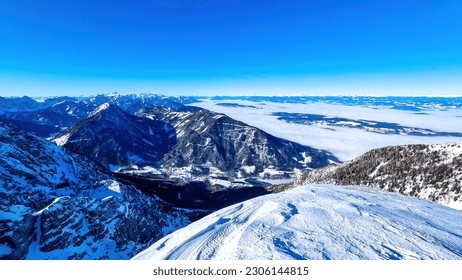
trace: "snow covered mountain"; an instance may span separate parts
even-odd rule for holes
[[[181,97],[165,96],[154,94],[120,94],[114,93],[87,97],[80,97],[76,98],[67,96],[55,97],[45,99],[40,102],[28,97],[16,98],[6,98],[0,97],[0,121],[5,123],[12,124],[24,130],[35,134],[42,137],[49,137],[53,136],[81,120],[88,117],[90,113],[103,104],[108,103],[119,107],[129,113],[134,113],[146,106],[151,106],[156,105],[176,109],[181,107],[185,104],[198,101],[192,97]]]
[[[57,134],[66,128],[72,125],[78,121],[84,118],[98,106],[95,104],[89,103],[84,100],[68,97],[56,97],[47,99],[42,102],[37,102],[31,98],[33,106],[20,106],[25,102],[21,99],[15,99],[19,106],[14,107],[7,107],[3,108],[4,113],[0,115],[0,121],[17,126],[17,127],[26,131],[42,137],[49,137]]]
[[[187,181],[211,175],[221,178],[246,178],[250,176],[264,178],[286,178],[292,176],[295,170],[322,167],[336,160],[334,156],[326,152],[275,137],[258,129],[232,119],[223,114],[219,114],[196,107],[183,106],[177,109],[162,107],[144,107],[134,116],[113,105],[105,102],[86,118],[56,136],[52,141],[74,152],[82,154],[103,165],[119,172],[149,173]]]
[[[154,244],[136,258],[267,259],[462,259],[461,213],[430,202],[383,191],[377,188],[428,199],[462,209],[462,143],[447,145],[415,145],[391,147],[371,151],[356,159],[344,164],[321,168],[338,160],[331,153],[312,147],[322,133],[304,132],[304,139],[317,135],[310,143],[292,139],[309,146],[302,145],[273,136],[288,135],[281,132],[281,127],[271,122],[282,121],[256,104],[219,103],[216,107],[254,109],[271,117],[264,131],[219,113],[200,108],[184,105],[198,100],[191,97],[168,97],[150,94],[109,94],[90,97],[59,97],[36,101],[30,98],[0,98],[0,259],[126,259]],[[159,239],[213,210],[276,190],[308,184],[312,182],[352,185],[359,187],[344,187],[321,185],[300,187],[286,192],[253,199],[221,210],[155,243]],[[263,180],[287,177],[302,169],[312,170],[302,176],[292,185],[266,187]],[[352,118],[318,118],[332,122],[328,124],[357,127]],[[306,116],[304,103],[303,110],[291,112],[311,118],[316,115]],[[37,136],[54,137],[55,144]],[[433,121],[436,127],[442,122]],[[17,125],[19,129],[5,123]]]
[[[166,123],[145,118],[136,117],[109,103],[105,103],[92,112],[89,117],[77,123],[51,140],[57,144],[77,153],[82,154],[106,167],[113,169],[135,165],[154,165],[162,159],[163,155],[173,147],[176,142],[176,136],[174,128]]]
[[[126,259],[132,257],[136,251],[142,250],[164,235],[189,223],[192,216],[196,215],[195,211],[177,210],[153,195],[147,195],[138,190],[133,184],[120,182],[113,175],[84,157],[73,154],[54,144],[32,134],[20,131],[12,126],[0,123],[0,259]]]
[[[281,178],[288,177],[293,174],[295,169],[320,168],[338,160],[328,152],[302,145],[276,137],[256,128],[235,120],[223,114],[216,113],[197,107],[185,106],[175,110],[158,107],[147,107],[140,111],[137,115],[164,122],[173,126],[176,131],[177,143],[172,150],[165,154],[162,163],[163,168],[171,177],[211,175],[232,178],[243,178],[251,176],[262,178]]]
[[[122,94],[115,93],[109,94],[99,95],[85,99],[85,102],[89,104],[94,104],[97,106],[107,103],[115,105],[125,111],[132,114],[140,110],[141,108],[149,106],[161,106],[166,108],[177,109],[183,107],[185,104],[198,101],[196,98],[190,97],[166,96],[155,94],[144,93],[136,94]]]
[[[220,114],[196,107],[182,105],[198,101],[192,97],[169,97],[152,94],[119,94],[115,93],[90,97],[64,97],[49,98],[38,102],[30,98],[8,98],[0,101],[6,104],[2,109],[7,111],[0,115],[0,121],[12,124],[24,130],[46,138],[54,137],[55,142],[75,152],[80,153],[114,170],[170,177],[184,181],[211,176],[211,184],[218,182],[225,185],[235,184],[250,185],[242,180],[251,177],[257,177],[263,179],[276,179],[292,177],[295,171],[326,166],[332,162],[338,161],[331,153],[278,138],[261,130]],[[151,122],[133,118],[128,115],[136,112],[139,116],[151,118]],[[169,124],[174,130],[165,125],[161,130],[159,121]],[[146,131],[141,126],[149,126]],[[117,117],[121,123],[115,122]],[[23,102],[24,110],[20,109]],[[123,110],[113,109],[118,107]]]
[[[413,196],[441,203],[457,209],[462,209],[462,143],[452,143],[454,144],[430,145],[407,145],[386,147],[372,150],[355,159],[341,164],[307,172],[295,180],[294,185],[313,183],[324,183],[342,185],[357,185],[377,187],[381,189]]]
[[[328,185],[306,185],[281,193],[267,195],[233,205],[209,215],[163,238],[144,251],[135,256],[134,259],[215,259],[219,260],[242,259],[281,259],[285,260],[302,259],[462,259],[462,212],[431,202],[367,187],[347,187]]]
[[[36,109],[40,107],[40,105],[38,102],[31,98],[26,96],[22,97],[10,98],[1,97],[0,95],[0,113],[5,112],[26,111],[28,111]]]

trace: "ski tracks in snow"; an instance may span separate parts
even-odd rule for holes
[[[213,259],[218,260],[241,259],[424,259],[462,259],[462,212],[431,202],[371,188],[355,186],[307,185],[282,193],[266,195],[220,210],[198,221],[163,238],[146,250],[137,255],[134,259]]]
[[[203,229],[189,238],[184,242],[176,245],[177,249],[173,249],[170,253],[165,256],[168,259],[175,259],[179,260],[184,259],[219,259],[223,260],[236,258],[235,254],[241,240],[242,236],[251,224],[258,219],[263,217],[278,207],[277,203],[270,201],[263,201],[265,202],[247,205],[244,208],[242,203],[235,207],[225,215],[221,217],[217,217],[217,221],[209,226]],[[166,249],[166,245],[170,240],[166,239],[157,249],[160,251]],[[196,248],[201,248],[198,252]]]

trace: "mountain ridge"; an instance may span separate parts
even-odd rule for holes
[[[328,152],[301,145],[287,140],[278,138],[254,127],[233,119],[226,115],[213,112],[202,108],[190,106],[185,106],[177,110],[170,110],[159,107],[147,107],[137,113],[136,115],[165,122],[175,127],[178,140],[176,146],[164,156],[162,166],[167,172],[174,173],[183,168],[188,168],[188,172],[200,175],[213,173],[217,176],[226,176],[232,179],[252,176],[263,178],[287,177],[292,175],[295,169],[316,168],[327,165],[338,160]]]
[[[132,257],[134,252],[147,246],[167,233],[184,226],[202,212],[177,209],[161,200],[157,196],[144,194],[134,185],[126,181],[122,182],[105,169],[85,157],[70,152],[46,140],[8,125],[0,124],[0,259],[126,259]]]
[[[74,152],[84,155],[108,168],[116,169],[120,167],[134,165],[143,165],[147,163],[157,163],[162,157],[176,142],[176,136],[172,127],[165,123],[144,118],[134,116],[124,111],[116,106],[105,103],[101,105],[87,117],[64,131],[52,139],[53,142]]]
[[[334,166],[306,172],[295,180],[293,185],[316,183],[323,183],[345,185],[354,185],[371,186],[390,191],[438,202],[462,210],[462,143],[453,143],[451,144],[428,145],[420,144],[392,146],[372,150],[350,161]]]

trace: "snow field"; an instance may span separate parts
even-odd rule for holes
[[[431,202],[375,189],[362,187],[346,187],[330,185],[306,185],[281,193],[263,196],[222,209],[163,238],[144,251],[138,254],[134,259],[213,259],[218,260],[255,259],[259,260],[270,259],[288,260],[293,259],[345,259],[349,260],[362,259],[462,259],[462,212]]]

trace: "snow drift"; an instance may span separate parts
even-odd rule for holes
[[[346,187],[330,185],[306,185],[282,193],[266,195],[222,209],[161,239],[144,251],[135,256],[134,259],[282,259],[286,260],[295,259],[462,259],[462,212],[431,202],[367,187]]]

